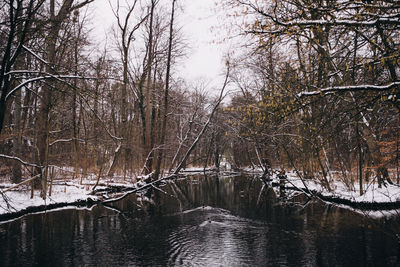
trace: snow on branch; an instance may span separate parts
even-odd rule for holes
[[[298,94],[298,97],[312,96],[319,95],[323,95],[336,92],[344,92],[365,91],[385,91],[393,89],[400,85],[400,81],[396,81],[387,85],[367,85],[345,86],[339,86],[329,87],[319,90],[308,92],[302,92]]]
[[[65,79],[99,79],[95,77],[85,77],[73,75],[57,75],[45,74],[45,76],[41,76],[26,80],[14,88],[6,95],[6,99],[7,99],[15,92],[24,86],[30,83],[37,81],[49,79],[56,79],[60,80]]]
[[[18,161],[22,164],[28,166],[39,168],[42,168],[38,165],[26,162],[19,158],[14,156],[4,155],[6,154],[0,154],[0,158],[2,158],[14,160]]]
[[[52,146],[57,143],[66,142],[70,142],[76,140],[82,143],[84,143],[84,140],[80,139],[72,138],[68,139],[59,139],[54,141],[49,144],[49,146]]]
[[[380,24],[400,25],[400,21],[398,18],[386,17],[382,17],[374,20],[364,21],[360,21],[348,19],[328,20],[294,20],[286,22],[278,21],[276,19],[276,23],[281,25],[290,27],[291,26],[324,26],[322,25],[331,26],[352,26],[369,27],[376,26]]]
[[[37,54],[30,49],[24,45],[22,45],[22,48],[35,57],[40,61],[45,64],[48,65],[49,65],[49,63]]]
[[[250,8],[259,14],[269,19],[277,25],[280,26],[287,27],[300,26],[304,27],[321,26],[336,26],[359,27],[376,27],[380,25],[400,25],[400,17],[397,13],[386,15],[375,13],[368,13],[368,18],[364,17],[364,19],[358,19],[354,16],[342,16],[339,14],[334,14],[335,19],[319,19],[315,20],[309,19],[293,19],[283,20],[279,19],[277,13],[276,15],[276,10],[278,6],[275,1],[274,14],[268,12],[263,10],[260,6],[247,1],[237,0],[238,3],[246,6]],[[395,10],[394,9],[398,8],[398,5],[387,6],[386,8]],[[266,31],[261,31],[258,33],[273,33],[277,31],[270,32]],[[376,8],[382,8],[377,6]],[[371,8],[373,6],[368,6]]]

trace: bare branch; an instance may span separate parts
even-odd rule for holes
[[[230,67],[228,62],[227,66],[227,70],[224,83],[220,92],[219,98],[218,99],[215,105],[212,110],[210,115],[207,121],[204,125],[202,129],[190,147],[185,154],[185,155],[181,161],[178,165],[174,172],[175,175],[178,174],[181,169],[182,169],[191,153],[194,149],[199,141],[200,140],[207,129],[209,124],[211,121],[218,107],[223,99],[225,89],[228,84],[229,80]]]
[[[29,163],[24,161],[18,157],[6,155],[4,154],[0,154],[0,158],[2,158],[14,160],[18,161],[22,164],[26,166],[36,167],[37,168],[41,168],[41,166],[35,164]]]
[[[298,94],[298,97],[302,97],[320,95],[324,95],[337,92],[341,93],[342,92],[366,91],[386,91],[397,88],[400,86],[400,81],[396,81],[398,82],[389,83],[391,84],[381,86],[377,85],[363,85],[349,86],[345,86],[329,87],[319,90],[308,92],[302,92]]]

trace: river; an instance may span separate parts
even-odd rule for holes
[[[87,209],[68,208],[50,212],[25,216],[17,220],[0,224],[0,266],[230,266],[400,266],[400,245],[398,235],[400,231],[400,216],[389,219],[373,219],[349,210],[315,200],[310,201],[303,195],[281,197],[271,188],[266,187],[256,177],[246,176],[194,176],[157,187],[145,194],[131,196],[109,206],[97,205]]]

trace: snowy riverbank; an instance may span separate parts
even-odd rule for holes
[[[0,183],[0,221],[6,219],[19,217],[26,213],[39,212],[69,205],[82,206],[87,204],[90,205],[107,201],[108,202],[118,199],[129,193],[138,189],[146,187],[146,177],[138,177],[134,180],[121,177],[114,177],[110,179],[103,179],[95,188],[96,193],[92,193],[96,182],[95,176],[86,178],[88,179],[83,179],[81,184],[79,179],[62,181],[63,180],[56,181],[52,186],[52,193],[46,197],[46,200],[40,197],[40,192],[36,189],[32,199],[30,186],[24,185],[6,192],[2,192],[14,186],[14,184],[8,183]],[[190,174],[203,173],[204,168],[188,168],[182,173]],[[208,168],[206,171],[210,171]]]
[[[93,180],[84,179],[80,185],[79,180],[61,181],[56,182],[52,187],[52,194],[44,200],[40,197],[38,191],[33,192],[35,197],[31,198],[31,192],[30,187],[25,185],[18,188],[1,194],[0,201],[0,218],[16,217],[11,214],[22,215],[34,211],[43,211],[49,209],[65,206],[69,204],[80,205],[99,203],[123,196],[128,192],[147,185],[142,179],[136,182],[115,178],[112,180],[106,180],[96,187],[97,194],[92,194],[95,181]],[[396,214],[400,214],[397,209],[400,208],[400,186],[388,184],[379,189],[376,183],[367,184],[364,188],[364,194],[360,196],[358,189],[358,184],[354,184],[354,188],[351,190],[338,180],[331,183],[331,192],[314,180],[302,180],[293,172],[287,172],[286,188],[295,188],[299,191],[311,192],[318,197],[328,202],[332,202],[347,208],[351,208],[364,214],[379,217]],[[190,169],[189,174],[201,173],[204,169],[200,168],[198,169]],[[278,184],[279,180],[276,174],[273,174],[271,184]],[[0,189],[10,188],[13,184],[1,183]],[[254,173],[259,176],[259,171]]]
[[[31,190],[26,186],[4,193],[0,200],[0,214],[20,211],[29,207],[40,206],[44,206],[52,204],[61,203],[71,203],[79,201],[87,201],[89,197],[89,199],[95,201],[99,198],[90,195],[90,190],[88,185],[79,185],[79,183],[71,182],[66,182],[62,184],[57,184],[53,185],[52,190],[51,196],[47,196],[46,200],[44,200],[40,197],[39,192],[35,190],[33,198],[31,198]],[[0,184],[1,187],[6,188],[11,187],[13,184]]]
[[[400,215],[400,186],[396,184],[386,184],[380,188],[379,188],[377,183],[373,181],[363,186],[363,194],[360,196],[359,183],[355,182],[350,188],[341,181],[338,180],[330,181],[331,192],[319,182],[315,180],[310,180],[300,179],[294,171],[286,172],[285,188],[289,189],[288,192],[292,189],[298,192],[303,192],[312,197],[312,196],[316,197],[325,202],[355,211],[366,216],[376,218],[389,217],[395,215]],[[269,183],[276,186],[280,183],[278,176],[279,171],[276,171],[270,178]],[[246,169],[247,173],[261,176],[262,170],[260,169]],[[279,189],[277,186],[276,191],[279,195]]]
[[[377,183],[373,182],[364,185],[363,190],[364,191],[362,195],[360,195],[359,187],[359,183],[355,182],[350,190],[343,182],[335,180],[330,183],[330,186],[332,191],[330,192],[324,187],[319,183],[314,180],[302,180],[293,172],[287,173],[288,181],[287,186],[291,185],[300,188],[304,189],[308,188],[308,190],[317,192],[324,196],[334,197],[349,200],[355,202],[387,203],[400,202],[400,186],[395,184],[386,184],[380,188],[379,188]],[[278,180],[275,174],[274,179]]]

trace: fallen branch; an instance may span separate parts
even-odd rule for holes
[[[100,204],[100,201],[87,198],[89,199],[83,200],[79,200],[72,202],[68,203],[68,202],[53,203],[44,205],[36,206],[31,206],[16,212],[0,214],[0,223],[4,222],[5,221],[19,218],[24,216],[28,214],[32,214],[64,207],[72,206],[79,207],[91,207],[96,204]]]
[[[177,177],[177,175],[175,174],[174,174],[161,178],[137,188],[133,188],[133,189],[126,192],[125,193],[125,194],[119,197],[107,200],[102,201],[102,203],[108,203],[115,202],[121,200],[125,198],[131,194],[141,191],[154,186],[155,185],[163,181],[172,179]]]
[[[7,192],[13,189],[17,188],[34,180],[40,177],[42,175],[40,174],[37,175],[22,182],[6,189],[1,191],[3,193]]]

